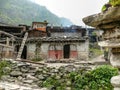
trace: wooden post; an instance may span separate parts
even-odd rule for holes
[[[10,48],[6,47],[6,52],[5,56],[8,57],[9,57],[9,53],[10,55],[9,50],[9,49]],[[10,42],[9,44],[10,39],[7,37],[6,41],[6,45],[9,46]]]

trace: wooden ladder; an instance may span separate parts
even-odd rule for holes
[[[16,60],[21,60],[21,57],[24,47],[26,41],[28,36],[28,32],[26,32],[22,41],[22,43],[19,50]]]

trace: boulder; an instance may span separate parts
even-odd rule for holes
[[[0,87],[0,90],[5,90],[5,88]]]
[[[115,76],[111,78],[111,83],[114,87],[115,88],[119,88],[119,90],[120,90],[120,75],[116,76]]]
[[[94,27],[99,27],[100,25],[107,24],[112,22],[116,22],[120,21],[120,6],[115,6],[117,7],[111,7],[107,10],[109,11],[103,12],[89,16],[88,16],[84,18],[83,17],[83,22],[87,25]]]
[[[112,66],[119,68],[120,68],[120,55],[118,54],[111,54],[110,62]]]

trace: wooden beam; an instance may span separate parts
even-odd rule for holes
[[[13,48],[13,46],[9,46],[5,44],[0,44],[0,46],[6,47],[9,48]]]

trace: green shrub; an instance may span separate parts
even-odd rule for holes
[[[47,80],[43,82],[43,86],[49,88],[50,89],[54,88],[56,90],[64,90],[64,88],[65,90],[64,85],[63,86],[60,80],[56,80],[55,77],[54,75],[54,77],[50,77],[46,79]]]
[[[0,79],[2,75],[5,75],[11,73],[9,72],[4,71],[4,68],[7,67],[11,67],[11,62],[3,60],[1,60],[0,63]]]
[[[109,2],[112,6],[116,6],[120,5],[120,0],[109,0]]]
[[[114,75],[118,75],[118,69],[117,68],[113,68],[113,67],[108,65],[105,65],[101,66],[96,69],[92,71],[91,70],[92,79],[99,85],[98,88],[102,88],[102,90],[111,90],[112,86],[110,82],[111,77],[116,76]]]
[[[111,77],[116,76],[114,75],[118,75],[118,69],[111,67],[113,66],[104,65],[99,67],[94,70],[90,71],[86,73],[83,73],[85,74],[81,76],[79,75],[75,76],[75,81],[74,86],[75,84],[75,90],[83,89],[84,90],[97,90],[95,89],[100,90],[112,90],[113,88],[110,82]]]
[[[98,67],[95,69],[90,71],[82,70],[76,71],[69,73],[65,76],[64,76],[60,79],[58,79],[54,78],[58,75],[52,76],[46,79],[43,83],[43,87],[48,87],[49,89],[54,90],[66,90],[67,84],[66,85],[67,81],[70,81],[71,83],[69,87],[72,89],[70,90],[113,90],[113,88],[110,82],[111,77],[116,76],[114,75],[118,75],[118,69],[108,65],[105,65]],[[52,88],[54,88],[54,89],[50,89]]]

